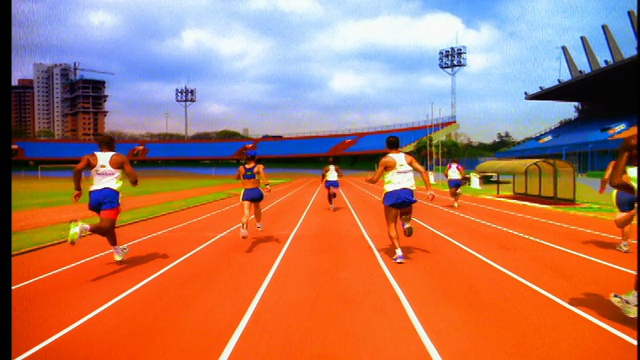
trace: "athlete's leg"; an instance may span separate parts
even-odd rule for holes
[[[251,215],[251,202],[249,201],[242,201],[241,206],[242,204],[242,210],[243,212],[241,220],[242,225],[245,230],[246,226]]]
[[[90,225],[89,230],[91,232],[102,236],[106,238],[108,242],[112,247],[117,246],[117,238],[115,230],[116,219],[111,216],[108,217],[102,214],[98,223],[92,224]]]
[[[396,251],[400,249],[399,236],[397,230],[397,222],[399,211],[396,209],[389,206],[384,206],[384,213],[387,226],[388,236]]]
[[[262,223],[262,214],[261,203],[259,202],[255,202],[251,204],[253,204],[254,216],[257,223],[260,224]]]

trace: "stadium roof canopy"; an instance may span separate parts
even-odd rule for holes
[[[605,67],[600,68],[593,71],[560,83],[551,87],[542,90],[533,94],[529,94],[525,96],[525,100],[558,101],[569,102],[628,103],[636,103],[638,98],[638,58],[636,53],[635,55]]]

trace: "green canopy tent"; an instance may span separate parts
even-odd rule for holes
[[[510,159],[508,160],[491,160],[478,164],[474,171],[480,175],[485,174],[496,174],[498,182],[497,192],[499,193],[500,175],[511,175],[513,178],[513,194],[517,195],[548,199],[576,202],[576,177],[575,170],[572,164],[563,160],[553,159]]]

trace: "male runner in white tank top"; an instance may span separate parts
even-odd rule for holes
[[[431,185],[427,172],[413,156],[404,153],[400,150],[400,144],[398,136],[389,136],[386,140],[386,147],[390,152],[380,160],[376,173],[364,181],[374,184],[384,175],[384,190],[383,195],[384,213],[387,225],[388,236],[395,249],[394,263],[404,263],[405,259],[400,246],[397,228],[397,219],[400,218],[405,236],[410,237],[413,233],[411,222],[413,204],[417,202],[414,195],[415,187],[414,170],[420,174],[425,185],[428,199],[432,201],[435,195],[431,190]]]
[[[336,191],[339,187],[339,180],[343,175],[342,171],[339,166],[335,164],[333,157],[330,157],[328,160],[329,165],[325,166],[321,175],[321,180],[324,186],[327,190],[327,198],[330,205],[330,210],[334,211],[335,207],[334,200],[337,195]]]
[[[453,158],[451,162],[445,167],[444,175],[447,179],[449,190],[450,196],[454,199],[453,207],[458,209],[458,201],[461,194],[461,187],[463,183],[465,175],[465,170],[463,166],[459,164],[458,158]]]
[[[82,172],[87,169],[91,170],[92,185],[89,189],[89,199],[88,208],[99,216],[99,222],[94,224],[86,224],[76,220],[71,222],[68,238],[69,244],[74,245],[83,234],[90,232],[103,236],[113,248],[115,261],[121,263],[129,251],[126,246],[118,246],[116,232],[115,233],[116,222],[121,210],[120,205],[120,188],[123,182],[122,173],[124,172],[132,186],[137,186],[138,182],[137,175],[126,156],[115,152],[115,139],[109,135],[103,135],[98,140],[99,151],[83,156],[73,170],[73,179],[75,190],[72,201],[77,202],[82,196]]]

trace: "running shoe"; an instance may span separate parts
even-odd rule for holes
[[[335,207],[334,208],[334,203],[333,198],[330,203],[330,211],[334,211]]]
[[[75,245],[76,241],[81,237],[81,226],[84,224],[79,221],[75,220],[70,222],[70,227],[68,237],[68,243],[71,245]]]
[[[637,292],[636,290],[632,290],[627,293],[620,296],[631,305],[637,306]]]
[[[628,243],[624,242],[617,245],[616,249],[624,253],[630,253],[630,248]]]
[[[611,302],[619,308],[620,308],[625,315],[632,318],[637,318],[637,299],[635,305],[626,300],[624,296],[627,294],[621,295],[613,293],[610,296]]]
[[[400,254],[402,255],[396,255],[393,257],[393,261],[396,263],[400,264],[404,263],[405,260],[404,255]]]
[[[240,231],[240,236],[243,240],[244,239],[248,238],[248,230],[241,228]]]
[[[453,205],[454,208],[458,208],[459,205],[457,201],[455,201]]]
[[[128,247],[126,246],[121,246],[120,248],[120,252],[119,256],[118,253],[114,252],[114,260],[118,263],[122,263],[129,251]]]
[[[262,231],[263,229],[263,227],[261,223],[257,223],[256,225],[257,231]]]
[[[413,229],[410,223],[402,223],[403,231],[404,235],[407,237],[411,237],[413,234]]]

